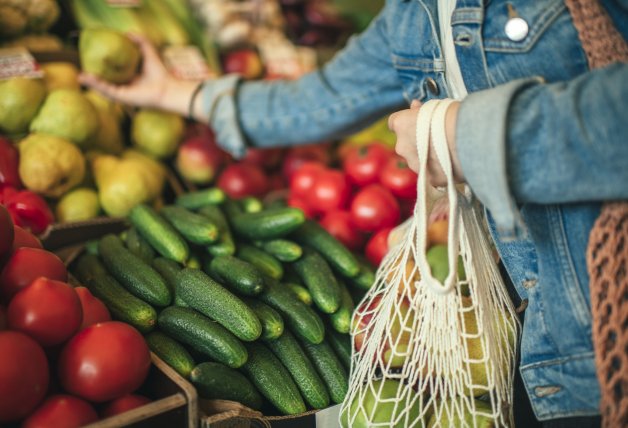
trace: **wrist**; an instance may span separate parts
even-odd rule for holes
[[[166,85],[163,91],[160,105],[163,109],[180,115],[187,118],[190,113],[200,110],[193,107],[190,109],[190,103],[191,99],[199,85],[199,81],[180,80],[170,79]],[[200,97],[196,96],[194,104],[200,104],[198,101]]]

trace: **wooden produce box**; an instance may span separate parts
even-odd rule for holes
[[[146,382],[136,393],[152,398],[152,402],[121,414],[97,421],[86,426],[90,428],[115,428],[129,426],[137,427],[166,428],[196,428],[198,424],[197,396],[195,388],[155,354],[151,353],[152,364]]]

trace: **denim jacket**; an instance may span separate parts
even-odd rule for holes
[[[457,148],[467,182],[488,210],[491,230],[503,262],[521,298],[528,299],[522,338],[520,371],[536,415],[540,420],[598,414],[599,394],[591,336],[591,312],[585,256],[588,235],[603,200],[628,198],[628,115],[628,78],[625,66],[616,66],[585,75],[587,62],[570,15],[562,0],[458,0],[452,19],[455,49],[469,95],[461,105],[457,128]],[[323,68],[290,82],[240,82],[236,76],[227,76],[205,85],[203,93],[204,107],[221,145],[236,156],[241,156],[248,146],[268,147],[314,142],[350,134],[384,115],[408,106],[409,101],[448,97],[438,27],[437,0],[390,0],[364,33],[357,36]],[[602,0],[624,38],[628,37],[628,0]],[[504,28],[513,15],[523,19],[528,28],[512,37]]]

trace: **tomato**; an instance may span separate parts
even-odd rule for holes
[[[416,173],[409,168],[406,160],[400,156],[395,155],[384,164],[379,176],[380,183],[385,187],[389,189],[394,196],[406,199],[415,199],[417,194],[417,183],[418,177]]]
[[[390,148],[379,142],[353,147],[347,154],[343,162],[343,168],[347,175],[350,181],[359,186],[364,186],[378,182],[380,171],[389,158],[394,154]]]
[[[82,307],[82,321],[79,330],[81,330],[86,327],[102,322],[110,321],[111,319],[110,313],[105,304],[101,300],[94,296],[92,294],[86,287],[76,287],[74,290],[78,296]]]
[[[328,144],[323,143],[309,145],[292,147],[283,159],[282,168],[282,175],[287,182],[290,182],[294,173],[300,169],[305,162],[313,161],[318,162],[326,166],[330,164],[331,158]]]
[[[105,418],[120,414],[138,407],[140,407],[151,402],[151,400],[147,397],[135,394],[129,394],[114,400],[107,404],[101,412],[101,416]]]
[[[74,428],[78,428],[98,420],[98,415],[92,405],[82,399],[66,394],[50,395],[30,416],[23,421],[22,428],[49,428],[53,427]]]
[[[66,267],[58,256],[46,250],[26,247],[22,247],[15,250],[4,267],[0,276],[0,293],[7,301],[21,289],[25,287],[39,277],[44,277],[55,280],[66,282],[68,277]]]
[[[217,186],[226,192],[231,198],[240,198],[246,196],[261,196],[267,192],[268,188],[268,179],[263,170],[259,167],[251,164],[235,163],[228,166],[223,170],[218,179]]]
[[[350,209],[352,219],[358,228],[367,232],[374,232],[384,228],[395,226],[400,221],[400,208],[397,200],[389,190],[378,184],[371,184],[359,190],[353,198]]]
[[[290,195],[302,198],[308,198],[318,175],[322,172],[326,170],[326,166],[318,161],[305,161],[296,172],[295,171],[290,180]]]
[[[284,151],[282,148],[252,148],[247,150],[246,154],[241,160],[242,162],[256,165],[268,171],[271,171],[277,168],[280,164],[283,157]]]
[[[20,331],[30,336],[43,346],[47,347],[63,343],[71,337],[78,329],[82,321],[82,311],[80,299],[74,289],[64,282],[52,280],[44,277],[40,277],[16,293],[8,305],[7,314],[8,323],[11,329]]]
[[[18,420],[26,416],[39,404],[46,394],[49,382],[48,362],[45,353],[39,344],[23,333],[12,331],[2,331],[0,335],[0,398],[0,423]]]
[[[37,237],[30,232],[23,228],[19,226],[14,226],[14,239],[12,248],[14,252],[18,248],[25,247],[43,249],[41,242]]]
[[[325,212],[346,207],[351,195],[351,187],[344,173],[339,170],[329,169],[319,173],[315,180],[311,190],[308,202],[317,212]]]
[[[118,321],[110,321],[90,326],[80,331],[65,345],[60,354],[58,368],[59,378],[64,389],[70,393],[94,402],[102,402],[112,400],[134,391],[145,381],[151,362],[149,349],[143,337],[136,329],[129,325]]]
[[[306,218],[311,219],[315,217],[316,213],[305,200],[301,198],[296,196],[290,195],[287,201],[287,205],[291,207],[298,208],[302,210]]]
[[[327,212],[321,219],[320,222],[321,226],[329,232],[333,236],[341,242],[348,248],[355,251],[361,249],[365,241],[365,235],[358,230],[353,223],[350,213],[345,210],[336,210]]]
[[[14,225],[9,212],[4,205],[0,205],[0,259],[6,255],[11,252],[14,238]]]
[[[366,244],[365,249],[365,254],[367,258],[373,265],[377,267],[381,262],[388,250],[388,237],[392,229],[393,228],[382,228],[377,233],[373,234]]]

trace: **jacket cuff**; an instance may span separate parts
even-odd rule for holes
[[[510,190],[507,167],[506,144],[509,107],[516,94],[523,89],[539,82],[538,78],[515,80],[498,87],[469,94],[462,102],[458,114],[456,126],[456,146],[462,169],[467,182],[477,197],[492,214],[498,234],[504,239],[517,239],[525,236],[524,224],[513,196]]]
[[[215,132],[217,144],[223,149],[236,158],[242,158],[246,152],[247,145],[239,124],[235,100],[237,88],[241,80],[241,76],[236,74],[230,74],[211,81],[210,84],[204,85],[201,95],[202,99],[202,114],[207,117],[210,125]]]

